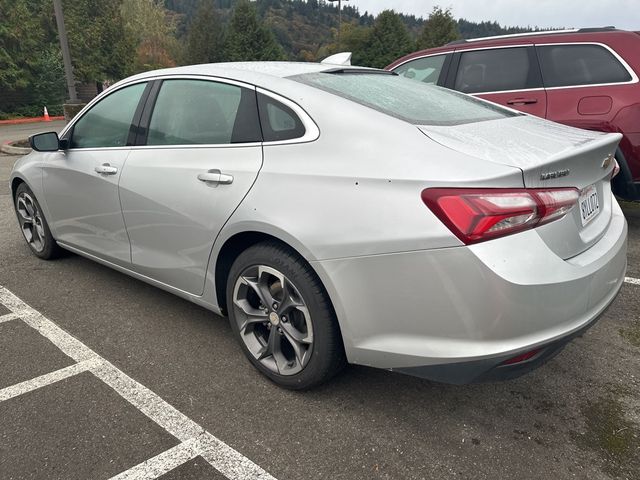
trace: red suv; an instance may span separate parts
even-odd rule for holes
[[[622,170],[613,182],[614,192],[622,198],[640,200],[640,192],[640,32],[631,32],[605,27],[512,35],[452,42],[443,47],[420,51],[401,58],[386,68],[409,78],[450,88],[557,122],[585,129],[622,133],[624,137],[615,156]]]

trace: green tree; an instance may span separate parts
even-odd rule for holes
[[[316,55],[311,58],[302,57],[301,60],[306,61],[320,61],[329,56],[341,52],[353,52],[353,64],[357,65],[361,64],[364,50],[370,40],[371,28],[359,25],[356,21],[342,24],[341,41],[340,47],[337,42],[337,29],[333,29],[333,41],[322,46],[317,50]]]
[[[277,42],[272,32],[259,20],[254,6],[247,0],[240,0],[236,6],[229,27],[225,44],[225,53],[228,61],[251,61],[282,60],[286,58],[285,54],[282,48]]]
[[[124,31],[129,43],[135,47],[135,57],[133,61],[133,71],[138,72],[152,69],[175,66],[175,59],[179,51],[178,43],[175,37],[176,25],[173,17],[168,15],[162,0],[122,0],[120,11],[123,22]]]
[[[354,52],[353,64],[382,68],[391,63],[396,59],[412,51],[415,46],[408,31],[400,16],[391,10],[385,10],[379,14],[375,21],[367,40],[360,52]]]
[[[450,9],[443,9],[439,6],[435,6],[425,23],[422,31],[418,38],[417,45],[417,49],[424,49],[438,47],[460,38],[457,22],[454,19]]]
[[[189,64],[194,64],[220,62],[224,60],[224,29],[219,17],[214,6],[213,0],[203,0],[188,31],[185,57],[185,61]]]
[[[0,60],[0,86],[4,90],[13,90],[27,87],[32,79],[32,63],[45,39],[40,27],[37,17],[31,9],[37,7],[36,2],[24,0],[3,0],[0,4]]]
[[[65,96],[65,88],[60,51],[55,28],[55,21],[52,4],[41,0],[1,0],[0,5],[0,56],[0,110],[11,111],[19,111],[32,104],[36,111],[41,111],[43,105],[51,106],[61,104]]]
[[[37,62],[33,65],[32,76],[32,81],[30,86],[31,100],[38,108],[49,105],[50,110],[53,105],[61,105],[68,95],[65,81],[62,54],[58,46],[54,44],[49,46],[42,52],[38,55]]]
[[[125,33],[124,23],[121,12],[122,0],[64,0],[65,21],[67,28],[74,72],[78,81],[83,82],[102,82],[106,80],[116,80],[124,77],[133,72],[134,57],[132,53],[135,49],[133,42]]]

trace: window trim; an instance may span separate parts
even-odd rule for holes
[[[141,121],[138,127],[139,133],[134,146],[137,149],[151,149],[216,148],[245,147],[262,145],[263,141],[249,142],[226,143],[206,144],[178,144],[156,145],[147,145],[150,124],[156,105],[157,100],[161,92],[163,84],[167,80],[189,80],[206,81],[214,83],[219,83],[236,86],[251,91],[255,96],[256,90],[256,86],[228,79],[218,79],[214,77],[203,75],[170,75],[172,76],[154,77],[153,82],[155,86],[153,91],[149,96],[141,117]],[[258,117],[258,125],[260,121]]]
[[[471,47],[467,48],[463,46],[446,52],[446,54],[454,54],[470,51],[511,48],[524,47],[534,47],[536,50],[536,57],[538,69],[541,73],[541,67],[539,59],[537,55],[537,47],[561,45],[595,45],[603,47],[613,54],[615,58],[619,61],[631,76],[631,80],[626,82],[619,82],[599,84],[561,86],[557,87],[544,87],[544,79],[542,79],[543,87],[523,89],[479,92],[468,94],[473,96],[484,95],[508,93],[515,93],[535,91],[556,90],[570,88],[580,88],[625,85],[639,83],[639,77],[626,61],[612,48],[609,45],[598,42],[561,42],[539,43],[532,42],[532,43],[496,46],[480,47],[475,48]],[[441,52],[410,58],[393,68],[394,69],[410,61],[420,58],[443,54]],[[452,61],[450,67],[453,72],[457,69],[457,62]],[[444,86],[447,88],[453,89],[449,82],[450,78],[448,76]]]
[[[146,103],[151,89],[153,79],[145,78],[123,84],[114,89],[108,88],[89,102],[64,128],[59,134],[59,138],[70,140],[67,136],[72,135],[76,123],[82,119],[96,104],[111,95],[125,88],[142,83],[148,83],[142,93],[129,126],[129,132],[127,138],[127,144],[134,137],[133,132],[137,132],[143,107]],[[77,148],[69,147],[64,151],[102,151],[106,150],[113,151],[123,150],[133,148],[132,144],[123,146],[105,147],[85,147]]]
[[[295,102],[272,91],[244,82],[228,78],[202,74],[184,74],[180,73],[153,76],[132,80],[109,88],[89,102],[60,133],[60,138],[64,138],[67,133],[71,132],[75,123],[98,102],[107,96],[124,88],[140,83],[159,84],[164,80],[191,79],[209,81],[234,85],[252,90],[263,94],[291,108],[299,117],[305,128],[305,135],[299,138],[277,141],[268,141],[226,144],[151,145],[137,145],[118,147],[105,147],[69,149],[75,151],[96,151],[107,150],[112,151],[128,149],[133,150],[163,149],[234,148],[281,145],[313,142],[319,138],[320,130],[316,123],[304,109]],[[150,100],[157,98],[158,91],[153,95],[147,95],[143,114]],[[138,130],[143,125],[140,123],[134,127]],[[149,114],[150,119],[153,109],[150,109]]]
[[[469,95],[475,96],[480,95],[499,94],[523,92],[545,91],[540,64],[534,44],[528,44],[523,44],[492,47],[488,47],[465,49],[456,50],[455,55],[455,60],[452,64],[451,74],[447,79],[447,88]],[[505,49],[508,48],[526,48],[526,52],[531,66],[535,72],[529,72],[528,82],[533,74],[533,80],[537,82],[540,86],[530,87],[532,88],[487,91],[468,93],[462,92],[454,88],[455,82],[457,78],[459,65],[463,54],[472,51]]]
[[[631,78],[631,80],[622,82],[614,82],[595,84],[582,84],[551,87],[545,87],[545,90],[556,90],[570,88],[581,88],[596,87],[620,85],[626,85],[638,83],[639,79],[635,72],[623,58],[613,49],[609,46],[605,44],[597,42],[555,42],[551,43],[534,44],[537,54],[538,52],[538,47],[555,46],[580,45],[593,45],[602,47],[609,51],[627,71]],[[542,69],[538,56],[538,62],[540,65],[540,71]]]
[[[261,143],[265,146],[281,145],[312,142],[318,139],[320,135],[320,131],[318,126],[303,108],[291,100],[276,93],[257,86],[256,91],[290,108],[298,117],[302,123],[305,129],[305,134],[300,137],[292,139],[271,141],[264,141]]]
[[[452,64],[452,59],[454,55],[455,51],[451,49],[451,51],[435,53],[413,57],[395,66],[391,71],[394,72],[400,67],[408,63],[430,57],[439,56],[444,56],[445,58],[439,75],[437,80],[434,85],[439,86],[445,86],[448,75],[449,69]]]

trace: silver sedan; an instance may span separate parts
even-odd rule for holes
[[[445,382],[460,383],[516,376],[541,364],[596,321],[620,289],[626,269],[626,222],[609,184],[617,169],[613,156],[621,136],[573,129],[382,71],[342,65],[281,63],[234,63],[184,67],[144,73],[119,82],[95,99],[59,134],[43,133],[30,138],[34,152],[18,161],[11,175],[11,187],[20,228],[31,251],[42,259],[52,259],[67,249],[168,291],[230,318],[231,327],[249,361],[268,378],[286,388],[308,388],[329,379],[348,362],[377,367]]]

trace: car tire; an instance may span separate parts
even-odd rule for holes
[[[228,279],[226,297],[231,327],[249,361],[263,374],[279,386],[295,390],[308,389],[327,381],[339,372],[347,364],[341,334],[335,313],[327,294],[320,280],[306,261],[293,250],[276,241],[267,241],[250,247],[239,255],[231,267]]]
[[[31,251],[37,256],[42,259],[48,260],[58,258],[63,252],[62,248],[57,244],[51,233],[50,229],[39,204],[35,196],[29,187],[25,183],[21,183],[17,188],[14,200],[14,204],[15,210],[21,229],[24,238]]]

